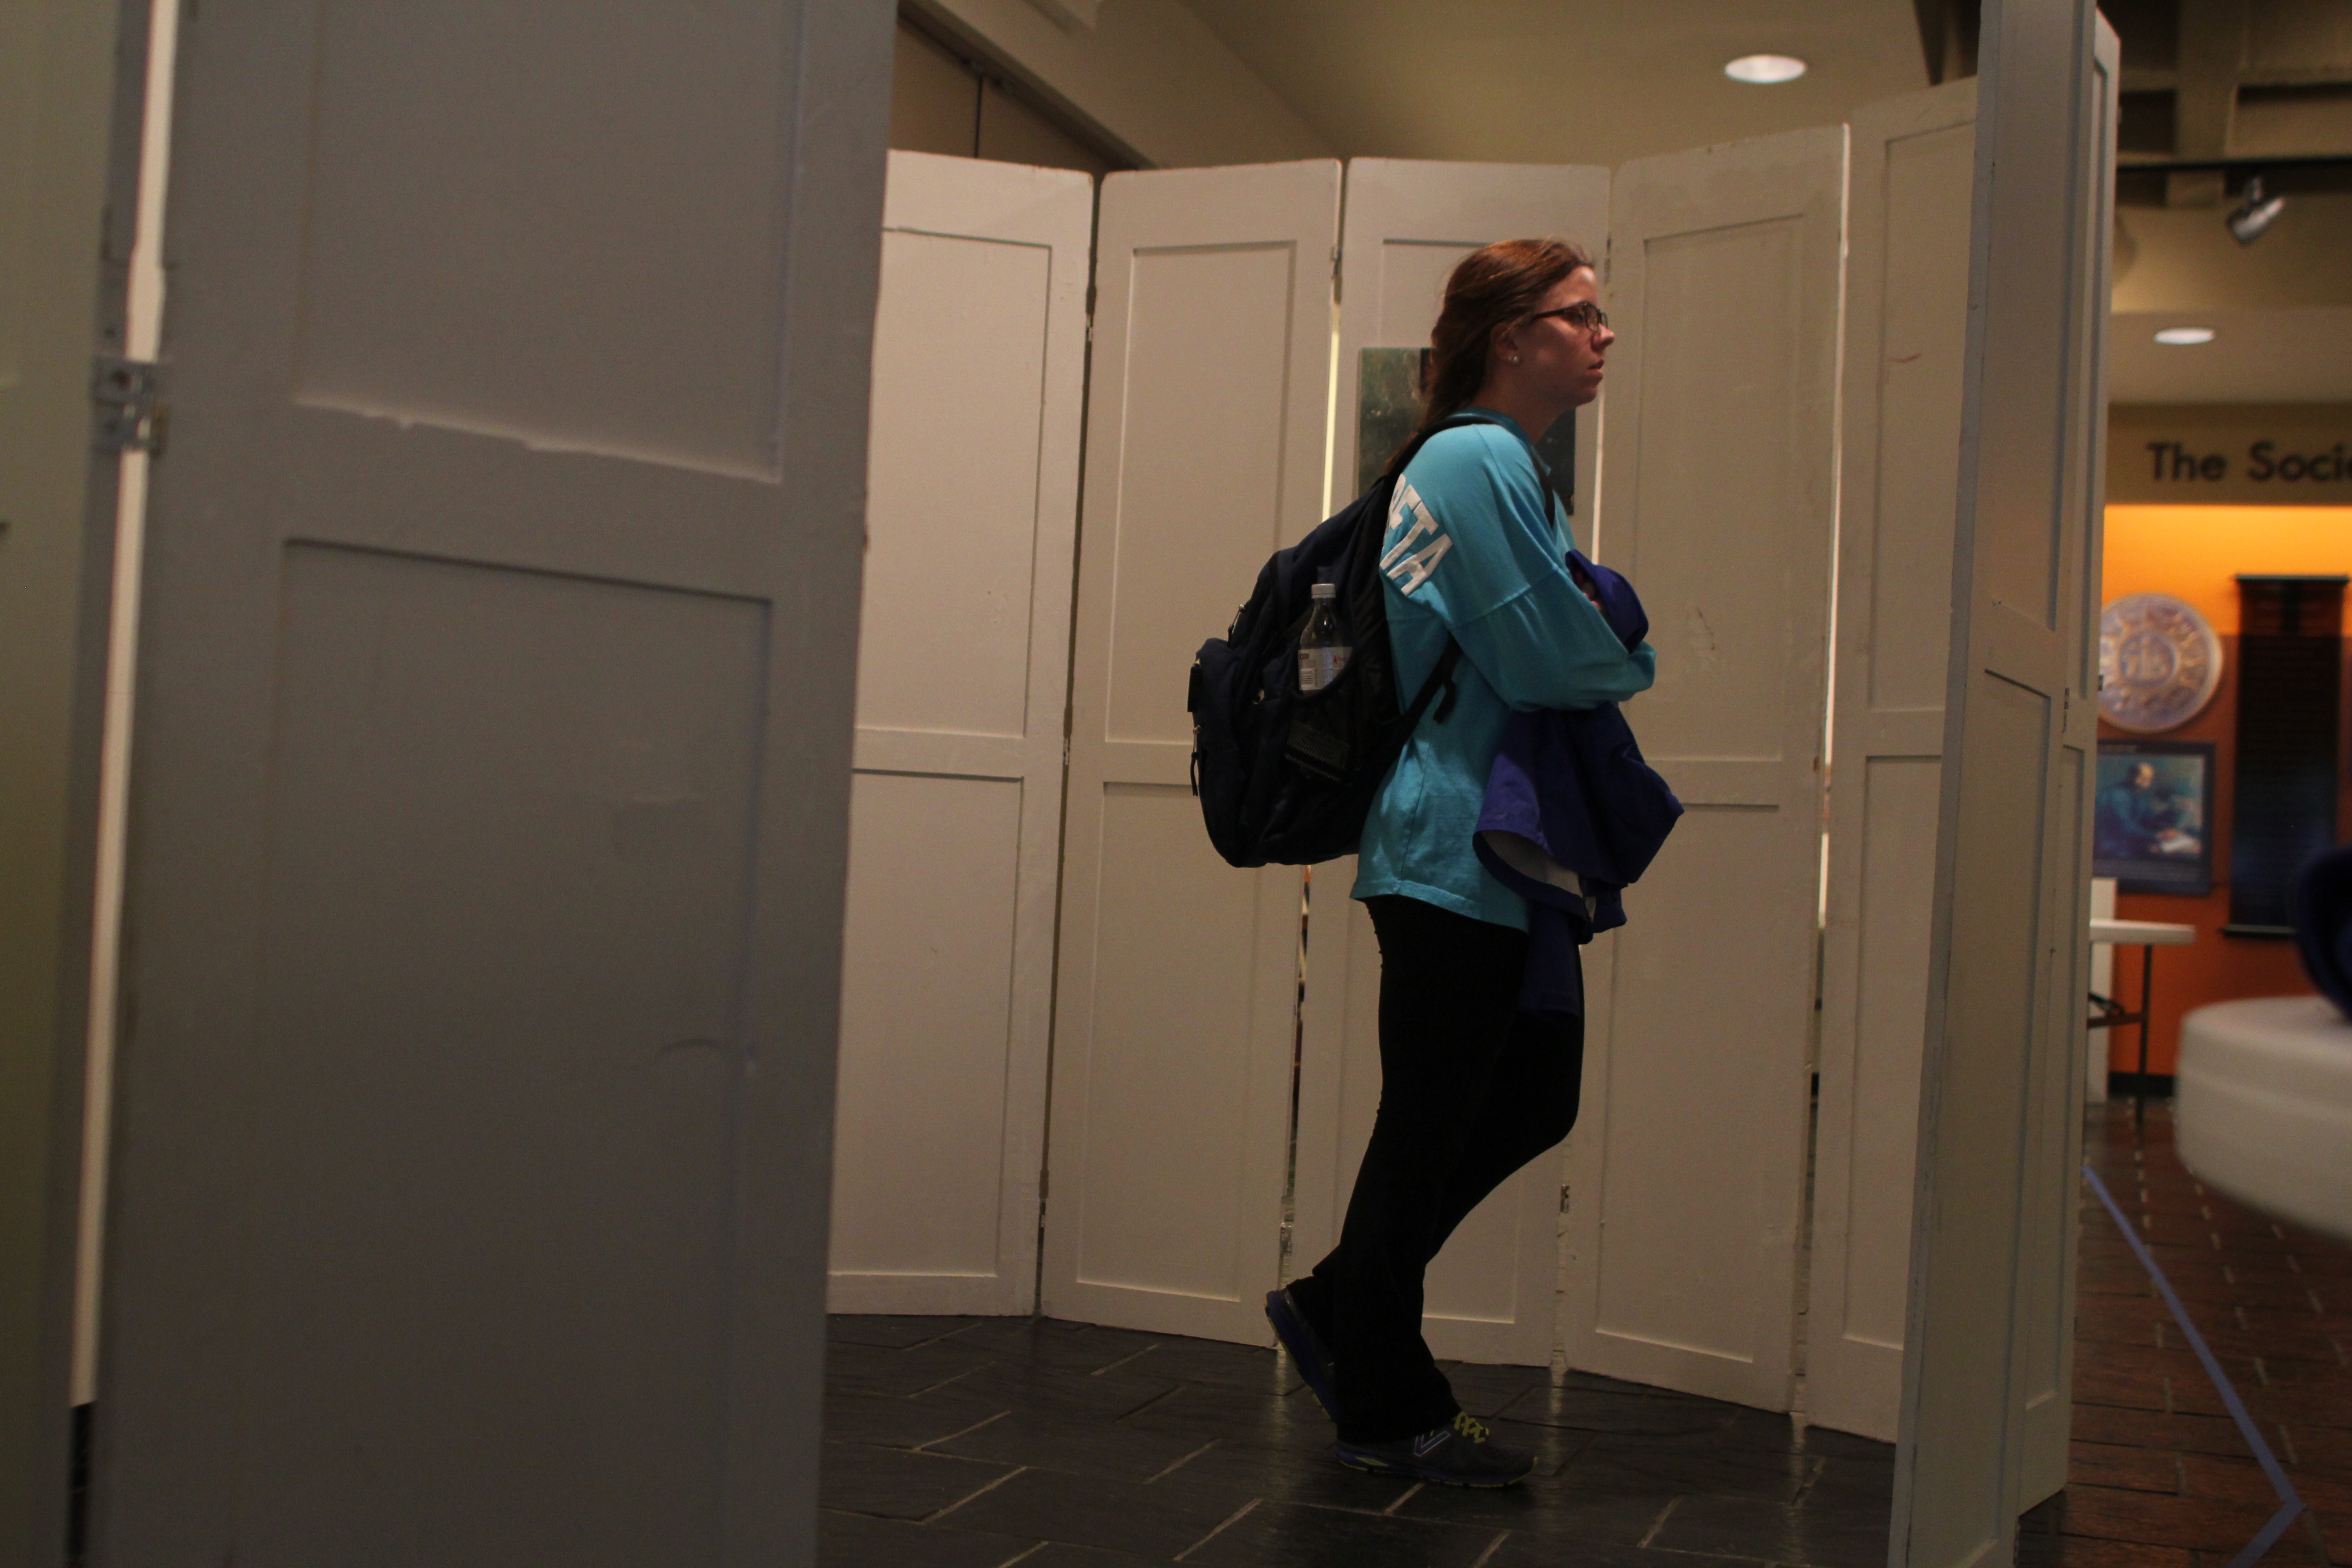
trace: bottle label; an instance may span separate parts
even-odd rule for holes
[[[1344,646],[1313,648],[1302,647],[1298,653],[1298,687],[1303,691],[1319,690],[1332,684],[1345,667],[1351,650]]]

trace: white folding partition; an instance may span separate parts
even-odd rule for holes
[[[1351,493],[1357,468],[1358,378],[1363,347],[1425,347],[1453,265],[1476,246],[1519,236],[1562,236],[1600,255],[1607,238],[1609,174],[1604,168],[1357,160],[1349,163],[1342,252],[1333,506]],[[1303,1000],[1292,1272],[1306,1272],[1334,1243],[1370,1128],[1381,1089],[1377,1021],[1379,954],[1368,915],[1347,895],[1356,869],[1352,858],[1316,868]],[[1439,1356],[1486,1362],[1543,1363],[1550,1359],[1556,1313],[1559,1157],[1532,1163],[1465,1220],[1429,1273],[1424,1333]],[[1579,414],[1579,498],[1591,496],[1596,410]]]
[[[1975,83],[1971,79],[1861,110],[1853,118],[1836,672],[1816,1167],[1807,1333],[1807,1411],[1812,1422],[1890,1441],[1895,1435],[1900,1399],[1921,1047],[1933,899],[1966,316]]]
[[[2017,1290],[2012,1299],[2017,1372],[2011,1400],[2023,1424],[2015,1451],[2014,1503],[2021,1511],[2065,1486],[2069,1464],[2085,1055],[2090,837],[2096,735],[2097,638],[2105,439],[2105,326],[2108,309],[2120,40],[2095,10],[2076,84],[2074,299],[2068,322],[2053,620],[2060,633],[2064,688],[2049,805],[2053,841],[2042,876],[2048,928],[2042,949],[2049,973],[2026,1074],[2027,1107]]]
[[[1589,952],[1590,1008],[1582,1121],[1572,1140],[1563,1339],[1571,1365],[1770,1408],[1787,1407],[1809,1092],[1832,521],[1845,133],[1839,126],[1633,163],[1618,172],[1613,190],[1608,302],[1624,334],[1612,356],[1604,438],[1603,557],[1640,584],[1659,652],[1657,684],[1627,709],[1645,751],[1688,808],[1669,844],[1627,902],[1630,924]]]
[[[2036,1500],[2063,1447],[2065,1352],[2081,1031],[2085,772],[2096,730],[2088,613],[2095,583],[2097,420],[2115,105],[2114,38],[2083,0],[1989,0],[1984,13],[1953,605],[1912,1272],[1890,1560],[1907,1568],[1957,1568],[2010,1558],[2020,1509]]]
[[[902,152],[890,154],[874,359],[866,562],[850,837],[829,1302],[835,1311],[1024,1312],[1034,1307],[1039,1173],[1043,1163],[1066,693],[1094,186],[1087,174]]]
[[[1321,517],[1328,435],[1331,258],[1337,237],[1339,165],[1318,163],[1113,174],[1103,183],[1097,256],[1097,293],[1073,691],[1043,1308],[1056,1316],[1229,1339],[1267,1340],[1257,1297],[1276,1282],[1286,1160],[1301,879],[1296,868],[1234,871],[1211,850],[1189,783],[1188,670],[1200,640],[1224,628],[1268,552],[1300,537]]]

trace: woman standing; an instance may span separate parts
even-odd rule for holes
[[[1531,1456],[1494,1441],[1484,1425],[1461,1411],[1420,1333],[1424,1271],[1454,1227],[1500,1183],[1566,1136],[1578,1114],[1582,1026],[1544,1024],[1516,1011],[1528,946],[1526,901],[1486,871],[1472,847],[1487,778],[1512,710],[1584,708],[1627,699],[1651,685],[1654,657],[1646,644],[1629,651],[1572,576],[1564,557],[1571,541],[1530,443],[1598,394],[1611,342],[1590,258],[1559,240],[1509,240],[1475,250],[1453,271],[1433,335],[1422,428],[1466,412],[1492,420],[1433,435],[1403,470],[1389,513],[1381,565],[1398,691],[1417,691],[1452,637],[1463,649],[1456,709],[1444,722],[1424,718],[1383,784],[1364,829],[1353,896],[1368,904],[1382,957],[1379,1024],[1383,1093],[1337,1247],[1313,1271],[1267,1300],[1276,1331],[1339,1429],[1336,1456],[1348,1466],[1460,1486],[1510,1486],[1529,1473]]]

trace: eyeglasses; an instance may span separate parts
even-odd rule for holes
[[[1555,317],[1572,328],[1594,334],[1608,326],[1608,317],[1598,306],[1589,301],[1580,301],[1568,306],[1534,313],[1528,319],[1532,321]]]

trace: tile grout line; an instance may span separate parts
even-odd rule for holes
[[[918,1523],[928,1525],[944,1517],[980,1497],[996,1489],[1026,1471],[1031,1467],[1020,1466],[987,1483],[970,1494],[922,1519]]]
[[[909,1451],[922,1453],[939,1445],[968,1436],[1011,1415],[1010,1409],[997,1413],[961,1431],[918,1445]]]
[[[1648,1548],[1660,1531],[1668,1518],[1681,1500],[1680,1496],[1669,1500],[1638,1545],[1642,1548]]]
[[[1506,1530],[1499,1532],[1471,1564],[1468,1568],[1484,1568],[1508,1538],[1511,1532]]]
[[[1053,1543],[1049,1541],[1038,1541],[996,1566],[999,1568],[1014,1568],[1014,1565],[1034,1556]]]
[[[1213,1438],[1199,1447],[1181,1458],[1146,1479],[1145,1485],[1152,1484],[1177,1470],[1193,1459],[1217,1447],[1220,1439]]]
[[[1158,1342],[1147,1345],[1127,1356],[1090,1372],[1087,1376],[1097,1377],[1129,1364],[1160,1347]]]
[[[2280,1506],[2243,1550],[2230,1561],[2229,1568],[2252,1568],[2305,1508],[2215,1357],[2197,1330],[2185,1307],[2144,1242],[2132,1232],[2119,1205],[2091,1165],[2085,1162],[2084,1174],[2116,1222],[2185,1335],[2280,1500]],[[2167,1379],[2168,1408],[2171,1401]]]
[[[1261,1499],[1252,1499],[1214,1528],[1200,1540],[1175,1556],[1174,1562],[1181,1563],[1252,1511],[1260,1504]]]
[[[1393,1517],[1400,1509],[1415,1495],[1425,1489],[1427,1483],[1418,1481],[1379,1512],[1381,1517]]]

